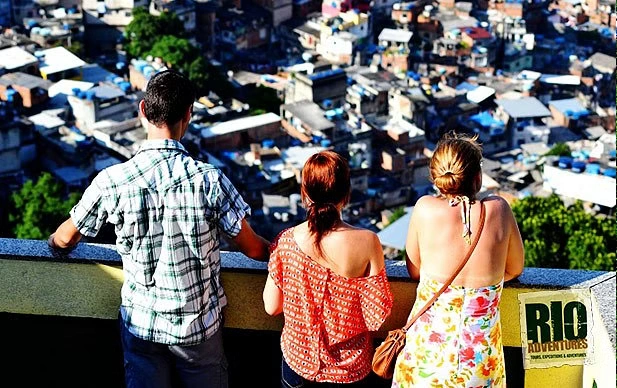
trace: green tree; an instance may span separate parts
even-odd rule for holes
[[[569,146],[567,144],[563,143],[557,143],[544,155],[548,156],[552,155],[557,156],[571,156],[571,150]]]
[[[159,57],[171,67],[176,67],[183,71],[188,70],[189,66],[193,59],[198,56],[198,50],[186,39],[171,35],[165,35],[156,40],[156,41],[148,53],[154,57]]]
[[[20,190],[12,194],[10,201],[9,220],[15,237],[21,239],[46,239],[69,215],[70,209],[78,202],[80,195],[72,192],[67,198],[63,198],[63,187],[48,173],[43,173],[36,182],[27,181]]]
[[[401,206],[401,207],[396,208],[388,218],[388,224],[391,224],[397,220],[402,217],[406,214],[405,207]]]
[[[211,90],[224,99],[232,98],[232,88],[224,75],[204,58],[197,47],[193,46],[185,36],[183,24],[174,13],[163,12],[160,16],[153,16],[144,7],[134,9],[133,19],[126,29],[125,35],[128,41],[126,49],[130,56],[137,58],[143,58],[149,55],[162,58],[168,66],[187,75],[195,84],[200,94],[206,94]]]
[[[207,62],[202,56],[198,56],[189,63],[187,73],[190,80],[194,83],[198,90],[202,93],[208,90],[208,80],[210,79],[210,75],[211,71]]]
[[[174,13],[163,12],[160,16],[152,16],[147,9],[143,7],[138,7],[133,12],[133,18],[126,28],[125,35],[128,41],[126,48],[127,52],[133,57],[140,58],[146,56],[155,44],[161,37],[169,35],[180,37],[184,37],[184,28],[182,23]]]
[[[549,198],[529,197],[517,201],[513,204],[512,209],[517,220],[525,246],[526,266],[537,267],[600,270],[613,270],[616,257],[617,241],[617,231],[615,227],[615,217],[608,217],[600,218],[587,213],[579,201],[567,208],[558,196],[552,194]]]

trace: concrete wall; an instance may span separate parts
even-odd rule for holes
[[[600,388],[611,386],[615,379],[615,272],[558,270],[527,268],[519,279],[506,285],[500,305],[503,329],[503,342],[506,349],[506,361],[509,371],[509,386],[574,388],[591,387],[594,379]],[[82,324],[91,325],[92,330],[100,325],[112,327],[108,324],[117,318],[122,280],[121,263],[112,245],[81,244],[66,258],[52,258],[44,241],[0,239],[0,330],[11,330],[11,333],[1,332],[11,340],[22,344],[35,334],[27,330],[33,322],[38,322],[44,317],[55,325],[62,319],[71,318],[66,324],[84,328]],[[592,289],[593,304],[595,361],[592,365],[523,370],[520,364],[521,343],[518,294],[542,290],[572,288]],[[225,331],[237,339],[251,333],[261,333],[253,337],[254,343],[243,343],[241,347],[251,354],[261,354],[261,349],[252,346],[269,346],[270,357],[281,357],[276,351],[278,332],[282,327],[282,317],[269,317],[264,311],[261,296],[266,277],[266,264],[253,261],[237,253],[223,253],[223,283],[228,296],[229,306],[225,311]],[[415,297],[416,283],[409,280],[403,262],[388,261],[387,268],[395,300],[393,312],[377,335],[382,338],[388,330],[402,326],[405,322]],[[121,363],[115,359],[91,367],[102,373],[108,368],[117,368]],[[5,382],[17,373],[5,373],[0,382]],[[5,349],[6,355],[11,356],[22,349]],[[80,338],[64,338],[67,346]],[[115,337],[113,332],[100,332],[101,336]],[[32,349],[36,355],[49,350],[42,349]],[[67,351],[66,360],[76,357]],[[80,319],[82,327],[75,324],[73,319]],[[41,324],[38,330],[50,330]],[[112,353],[117,357],[117,349],[113,346]]]

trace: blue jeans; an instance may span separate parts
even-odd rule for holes
[[[330,383],[326,382],[322,383],[314,382],[305,379],[292,370],[286,362],[284,358],[282,358],[281,373],[281,387],[284,388],[316,387],[324,387],[331,388],[348,387],[361,386],[363,379],[361,382],[349,383],[345,384],[341,383]]]
[[[133,335],[120,319],[120,327],[122,344],[124,355],[125,379],[127,388],[171,388],[177,380],[180,387],[193,388],[228,388],[228,382],[227,361],[223,351],[222,338],[222,327],[210,338],[204,342],[196,345],[186,346],[176,346],[161,344],[141,339]]]

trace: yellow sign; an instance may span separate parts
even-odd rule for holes
[[[519,294],[520,317],[521,323],[521,337],[525,369],[534,368],[542,368],[565,365],[579,365],[591,362],[592,351],[591,330],[591,295],[589,289],[572,289],[570,290],[548,291],[525,293]]]

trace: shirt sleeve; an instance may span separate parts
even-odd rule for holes
[[[369,331],[377,331],[381,326],[390,314],[393,304],[393,298],[387,277],[385,267],[378,275],[365,278],[361,285],[364,294],[361,300],[361,307],[363,316],[366,326]]]
[[[104,178],[103,173],[100,173],[86,190],[78,203],[70,210],[70,216],[75,226],[80,233],[85,236],[92,237],[96,236],[104,223],[106,222],[108,215],[103,203],[103,191],[101,188],[101,182]]]
[[[234,237],[240,233],[242,221],[251,211],[249,206],[243,199],[237,190],[223,173],[220,172],[219,180],[220,188],[219,194],[217,198],[218,218],[218,226],[224,233],[230,237]]]

